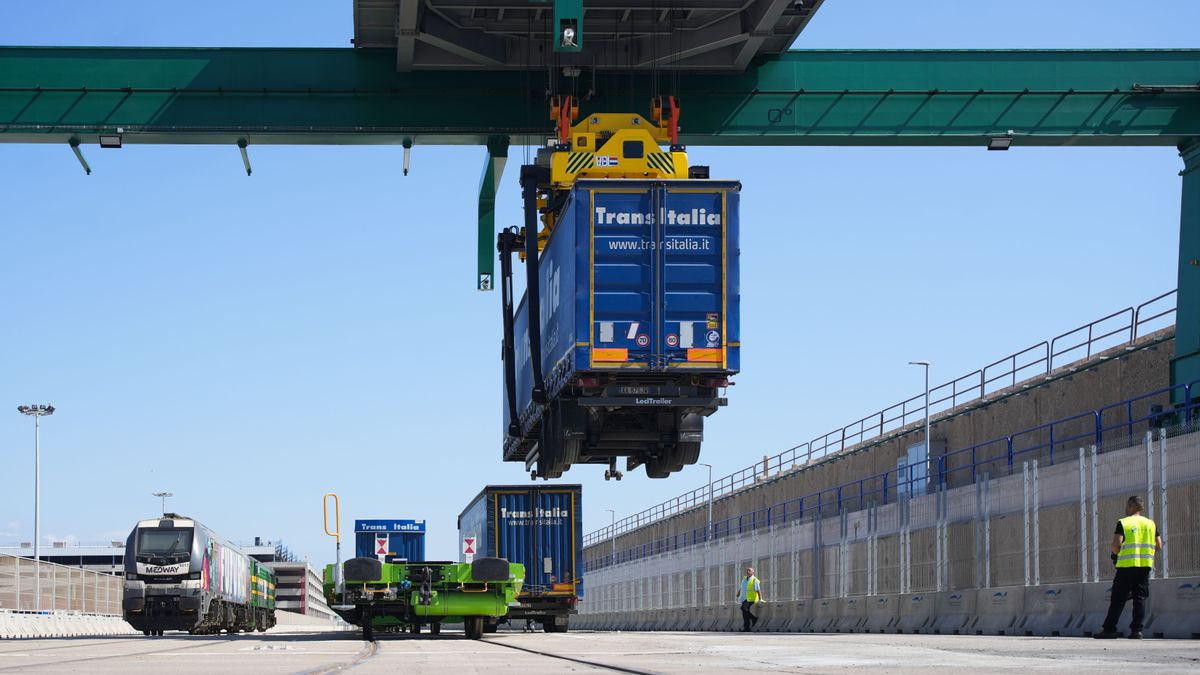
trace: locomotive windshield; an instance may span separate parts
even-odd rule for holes
[[[190,552],[193,534],[193,528],[144,528],[139,531],[137,545],[137,553],[143,555],[163,555],[186,552]]]

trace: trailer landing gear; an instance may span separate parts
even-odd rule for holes
[[[623,473],[616,469],[616,458],[611,459],[609,469],[605,470],[604,478],[606,481],[613,479],[619,481],[623,478]]]

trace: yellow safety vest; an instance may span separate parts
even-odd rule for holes
[[[744,577],[742,581],[743,599],[752,603],[757,603],[759,600],[759,593],[756,589],[756,585],[760,583],[756,576],[751,576],[749,577]]]
[[[1116,568],[1152,567],[1156,548],[1156,524],[1151,520],[1139,515],[1132,515],[1120,520],[1124,533],[1124,541],[1119,550],[1116,564]]]

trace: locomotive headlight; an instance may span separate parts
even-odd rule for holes
[[[139,576],[135,573],[129,573],[124,576],[128,580],[137,580]]]
[[[192,580],[201,580],[201,572],[192,572],[187,575],[187,579]]]

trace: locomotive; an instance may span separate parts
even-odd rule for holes
[[[165,630],[181,630],[193,634],[230,633],[254,631],[262,632],[275,625],[275,575],[269,568],[248,556],[194,519],[168,512],[159,518],[139,521],[127,539],[124,562],[123,617],[132,627],[146,635],[162,635]]]

